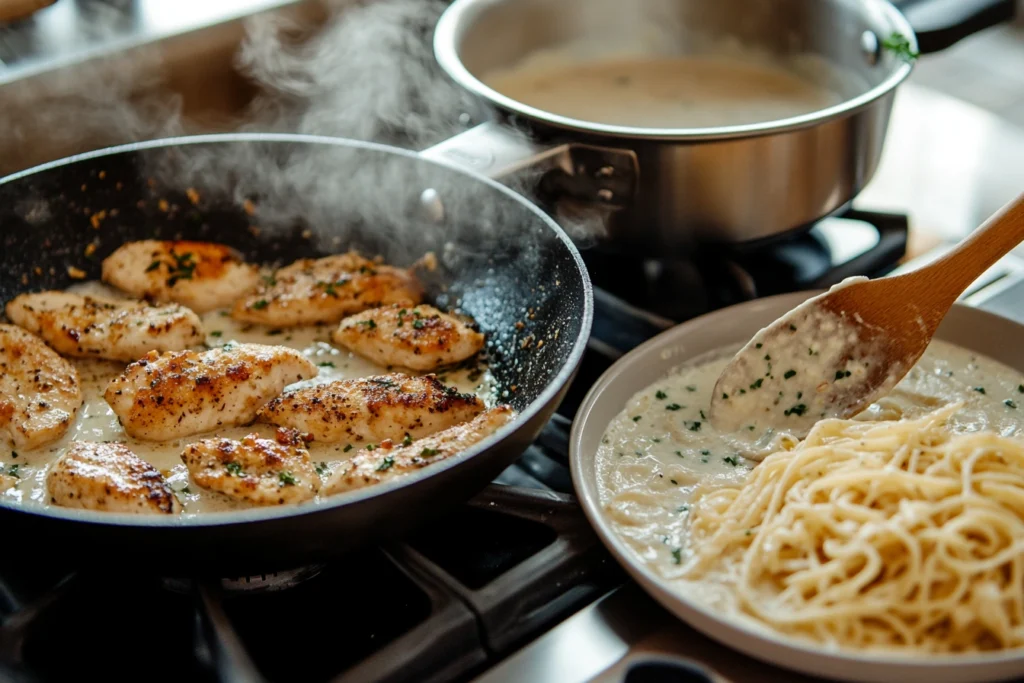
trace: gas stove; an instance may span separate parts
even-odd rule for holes
[[[879,275],[891,271],[905,251],[907,228],[905,216],[850,211],[799,236],[743,252],[718,250],[671,263],[615,261],[597,248],[583,252],[597,290],[593,335],[573,388],[538,440],[482,493],[445,519],[394,545],[366,549],[334,562],[267,575],[210,579],[121,575],[91,571],[87,558],[68,558],[64,566],[35,567],[21,562],[0,567],[0,678],[12,680],[66,680],[82,673],[82,665],[100,655],[118,660],[109,675],[134,678],[140,670],[152,676],[202,681],[459,681],[495,672],[495,666],[574,614],[631,585],[592,532],[573,497],[567,458],[570,421],[590,385],[621,355],[675,323],[742,300],[797,289],[826,286],[853,273]]]

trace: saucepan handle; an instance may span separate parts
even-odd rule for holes
[[[532,190],[545,200],[569,199],[610,209],[623,208],[631,203],[638,186],[638,164],[635,151],[576,143],[548,145],[536,141],[507,125],[494,121],[484,123],[420,152],[422,157],[463,168],[509,184],[527,173],[535,181]]]
[[[902,12],[914,29],[917,39],[919,51],[923,54],[941,51],[965,38],[982,30],[1013,19],[1016,11],[1016,0],[892,0],[893,4]]]

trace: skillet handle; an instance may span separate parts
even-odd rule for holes
[[[636,193],[638,182],[638,162],[634,151],[575,143],[548,145],[535,141],[509,126],[494,122],[486,122],[420,152],[420,156],[448,165],[475,172],[510,185],[526,180],[540,199],[553,201],[568,199],[609,209],[621,208],[629,204]]]
[[[902,12],[915,30],[920,53],[924,54],[938,52],[977,32],[1013,19],[1016,13],[1016,0],[892,0],[893,4]]]

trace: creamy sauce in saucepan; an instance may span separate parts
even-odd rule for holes
[[[253,507],[190,483],[188,471],[180,457],[186,445],[213,436],[239,439],[250,432],[272,439],[277,427],[261,424],[217,430],[216,434],[204,434],[167,442],[142,441],[128,437],[103,397],[107,384],[124,370],[126,364],[92,359],[69,359],[78,369],[84,401],[72,426],[61,440],[32,451],[15,452],[8,446],[0,447],[0,472],[16,474],[18,484],[0,495],[0,500],[28,505],[50,506],[45,482],[49,467],[75,441],[120,442],[162,472],[183,505],[185,515]],[[278,329],[257,325],[238,323],[229,317],[227,311],[214,311],[201,316],[207,337],[205,345],[211,348],[233,342],[278,345],[298,350],[320,368],[317,378],[289,385],[286,391],[338,380],[388,373],[388,369],[375,365],[348,351],[335,347],[329,339],[336,325],[324,325]],[[496,385],[488,370],[483,367],[437,373],[444,382],[462,392],[476,393],[489,407],[495,403]],[[365,444],[329,444],[313,442],[308,448],[312,461],[318,464],[344,460],[356,454]],[[118,299],[118,293],[94,282],[68,290]]]
[[[667,579],[678,575],[688,554],[687,515],[692,493],[697,485],[740,484],[757,463],[743,458],[727,434],[716,430],[707,419],[711,393],[722,370],[736,351],[734,347],[684,366],[632,397],[623,411],[609,424],[595,458],[600,501],[612,528],[641,560]],[[964,405],[948,422],[954,430],[966,432],[989,431],[1012,437],[1024,437],[1024,377],[1020,372],[956,346],[935,339],[919,361],[888,395],[876,401],[855,418],[865,420],[894,419],[919,416],[958,401]],[[688,591],[687,595],[711,595],[717,587],[708,584],[707,591]]]
[[[482,79],[489,87],[523,104],[551,113],[579,120],[603,124],[655,128],[694,128],[749,124],[778,120],[814,112],[840,103],[845,98],[842,94],[772,60],[742,59],[724,56],[704,57],[663,56],[607,58],[588,60],[574,58],[569,52],[553,51],[532,55],[513,67],[485,73]]]

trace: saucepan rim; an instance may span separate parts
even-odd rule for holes
[[[8,504],[0,501],[0,508],[18,513],[95,525],[193,529],[199,527],[215,527],[278,520],[314,514],[330,509],[349,506],[411,486],[456,467],[489,449],[511,435],[536,416],[551,402],[571,379],[585,351],[594,315],[593,287],[581,255],[570,238],[553,219],[524,197],[498,182],[451,164],[423,157],[412,151],[377,143],[325,136],[280,133],[224,133],[175,137],[118,145],[55,160],[0,178],[0,186],[47,171],[81,162],[109,156],[160,148],[196,144],[242,142],[281,142],[307,144],[322,144],[361,149],[408,158],[411,163],[431,164],[465,176],[467,181],[487,186],[527,209],[550,228],[554,237],[561,241],[580,273],[583,299],[579,334],[557,373],[534,399],[516,415],[515,419],[487,438],[455,456],[390,481],[309,503],[200,514],[190,517],[155,515],[142,515],[61,508],[57,506],[39,507],[33,504]]]
[[[856,96],[835,105],[805,114],[772,121],[738,125],[692,128],[647,128],[597,123],[556,114],[524,104],[486,85],[467,68],[459,56],[459,42],[475,16],[490,5],[509,0],[456,0],[444,11],[435,28],[434,39],[434,58],[445,72],[463,88],[501,109],[540,123],[585,134],[633,139],[696,141],[742,138],[785,132],[811,127],[844,117],[868,107],[893,91],[910,75],[913,65],[906,60],[881,83]],[[865,12],[878,14],[890,22],[894,31],[907,37],[911,51],[918,50],[916,34],[904,15],[888,0],[863,0]]]

